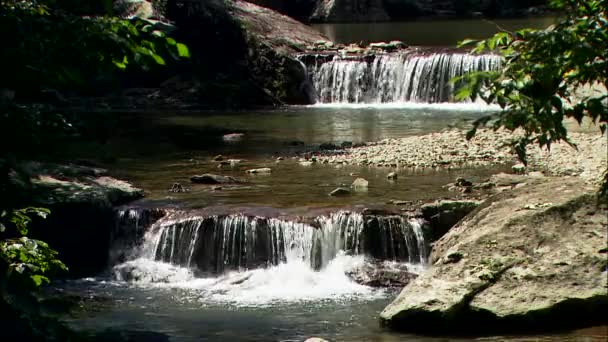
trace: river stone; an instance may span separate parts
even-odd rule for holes
[[[394,180],[398,178],[398,176],[396,172],[390,172],[387,176],[388,179],[390,180]]]
[[[195,175],[190,178],[191,182],[199,184],[229,184],[240,183],[240,181],[234,177],[226,176],[211,174],[204,174],[202,175]]]
[[[329,196],[339,197],[340,196],[346,196],[351,194],[350,190],[349,189],[340,187],[333,190],[333,191],[329,193]]]
[[[606,247],[608,220],[606,206],[599,208],[595,189],[576,179],[559,179],[524,187],[493,196],[481,205],[476,213],[467,217],[435,243],[431,259],[432,267],[405,287],[397,299],[385,308],[380,316],[382,323],[396,330],[436,333],[485,333],[550,330],[605,324],[605,314],[608,310],[606,255],[599,252]],[[526,209],[531,204],[537,204],[534,210]]]
[[[252,174],[269,174],[273,171],[269,168],[259,168],[255,169],[250,169],[246,171],[247,173]]]
[[[354,180],[351,186],[353,189],[358,190],[367,190],[369,182],[363,178],[358,178]]]
[[[330,342],[327,340],[322,338],[316,337],[312,337],[307,339],[306,338],[305,342]]]

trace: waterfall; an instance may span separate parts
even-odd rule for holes
[[[412,102],[429,103],[454,102],[454,85],[449,82],[454,77],[473,71],[487,71],[499,68],[503,59],[497,55],[475,55],[459,52],[422,52],[415,50],[389,54],[382,54],[357,58],[336,55],[332,57],[303,55],[299,58],[306,64],[316,92],[315,99],[317,103],[368,103],[372,104]]]
[[[247,270],[294,262],[303,262],[313,269],[319,270],[324,268],[341,253],[352,255],[363,255],[382,260],[392,260],[423,264],[427,261],[428,243],[425,239],[420,220],[394,216],[363,215],[359,213],[341,211],[325,216],[316,217],[313,221],[317,224],[310,224],[274,218],[247,216],[243,214],[202,216],[179,212],[167,216],[152,224],[146,231],[139,248],[131,253],[132,259],[139,258],[157,261],[189,269],[202,274],[220,274],[232,270]],[[136,217],[134,211],[119,214],[119,219],[130,215]],[[142,229],[136,224],[133,229]]]

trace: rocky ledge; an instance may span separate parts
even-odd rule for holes
[[[74,277],[92,275],[103,270],[109,260],[110,243],[113,239],[115,220],[114,207],[143,197],[143,191],[124,181],[113,178],[104,169],[75,165],[64,165],[33,162],[22,164],[19,172],[12,172],[13,177],[11,181],[16,193],[22,194],[27,200],[24,205],[47,207],[52,212],[44,222],[36,220],[31,228],[31,235],[48,243],[59,252],[59,257],[70,269],[69,275]]]
[[[560,177],[525,186],[493,196],[435,243],[431,258],[432,267],[406,286],[396,300],[383,310],[380,317],[382,323],[394,329],[422,333],[485,333],[553,330],[605,324],[604,314],[608,309],[608,266],[606,245],[608,220],[606,204],[597,202],[596,188],[585,183],[581,179]]]

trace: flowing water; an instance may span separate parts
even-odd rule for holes
[[[312,58],[308,55],[301,56],[307,65],[315,91],[315,99],[317,103],[363,103],[374,104],[389,103],[393,104],[404,103],[437,103],[456,102],[454,98],[454,90],[457,86],[450,82],[453,78],[470,72],[495,70],[500,67],[502,60],[498,55],[472,55],[461,52],[437,52],[430,50],[413,49],[400,52],[374,56],[373,60],[336,56],[328,61],[325,55]]]
[[[229,112],[100,114],[97,133],[103,135],[104,145],[65,147],[69,154],[94,150],[96,155],[81,154],[82,158],[98,160],[115,175],[126,178],[146,190],[146,199],[118,211],[109,269],[96,277],[56,283],[53,288],[64,296],[74,295],[83,298],[84,306],[62,318],[73,327],[115,340],[119,337],[140,341],[300,341],[314,335],[334,341],[441,341],[450,340],[399,334],[379,328],[378,313],[395,297],[399,289],[370,287],[353,281],[353,276],[379,269],[399,274],[424,272],[430,249],[424,222],[399,215],[362,215],[362,207],[387,207],[387,200],[423,201],[456,195],[441,187],[461,175],[480,181],[505,167],[447,170],[399,169],[399,180],[387,181],[386,174],[394,169],[378,169],[354,166],[302,165],[291,156],[315,150],[323,143],[346,144],[423,134],[455,127],[466,128],[471,121],[497,109],[475,103],[453,103],[453,89],[447,79],[470,70],[488,70],[498,66],[499,58],[442,51],[430,53],[389,54],[367,61],[334,59],[305,64],[318,97],[316,106],[254,111]],[[604,329],[535,337],[487,337],[482,340],[589,340],[608,335]],[[242,183],[217,187],[189,183],[190,176],[207,172],[237,177]],[[370,180],[369,190],[342,199],[326,195],[335,187],[352,183],[357,176]],[[246,175],[246,168],[272,167],[272,175]],[[186,187],[186,192],[174,193],[167,191],[176,181]],[[219,153],[232,160],[221,165],[212,158]],[[391,35],[391,39],[399,39],[414,43],[416,39]],[[433,46],[441,37],[424,37]],[[395,24],[393,32],[401,32],[401,24]],[[373,24],[382,31],[383,24]]]

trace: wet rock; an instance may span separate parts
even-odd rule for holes
[[[351,186],[355,191],[360,190],[367,190],[369,183],[366,179],[362,178],[358,178],[354,180]]]
[[[487,200],[477,212],[467,217],[435,243],[431,259],[433,267],[406,286],[396,300],[384,309],[380,316],[383,324],[397,330],[436,333],[452,333],[456,332],[480,334],[551,331],[604,324],[608,301],[605,254],[598,253],[606,244],[606,228],[608,221],[606,205],[598,206],[595,189],[579,179],[562,179],[531,185],[496,195]],[[548,199],[553,204],[533,210],[518,210],[530,203],[545,203]]]
[[[366,262],[361,266],[346,272],[346,275],[354,281],[363,285],[375,287],[402,287],[406,285],[412,280],[416,278],[417,274],[411,273],[405,264],[388,261],[381,261],[376,260]]]
[[[429,223],[429,235],[432,241],[434,241],[438,239],[446,233],[459,221],[479,206],[482,202],[471,200],[461,200],[457,201],[447,200],[444,200],[422,205],[420,209],[423,216]]]
[[[201,175],[195,175],[190,178],[191,182],[199,184],[234,184],[241,183],[239,180],[233,177],[213,174],[205,174]]]
[[[343,196],[347,196],[351,194],[350,190],[346,188],[340,187],[333,190],[333,191],[329,193],[329,196],[338,197]]]
[[[169,192],[174,193],[184,193],[188,191],[181,183],[175,182],[169,190]]]
[[[473,185],[473,182],[462,177],[458,177],[456,180],[455,185],[461,187],[468,187]]]
[[[399,177],[398,176],[396,172],[391,172],[387,175],[387,179],[391,180],[395,180]]]
[[[214,157],[213,160],[216,161],[222,161],[224,160],[224,156],[222,155],[218,155]]]
[[[272,172],[271,168],[259,168],[255,169],[252,169],[246,170],[246,173],[251,174],[269,174]]]
[[[240,163],[241,165],[242,160],[238,159],[229,159],[228,162],[231,167],[235,167],[239,165]]]

